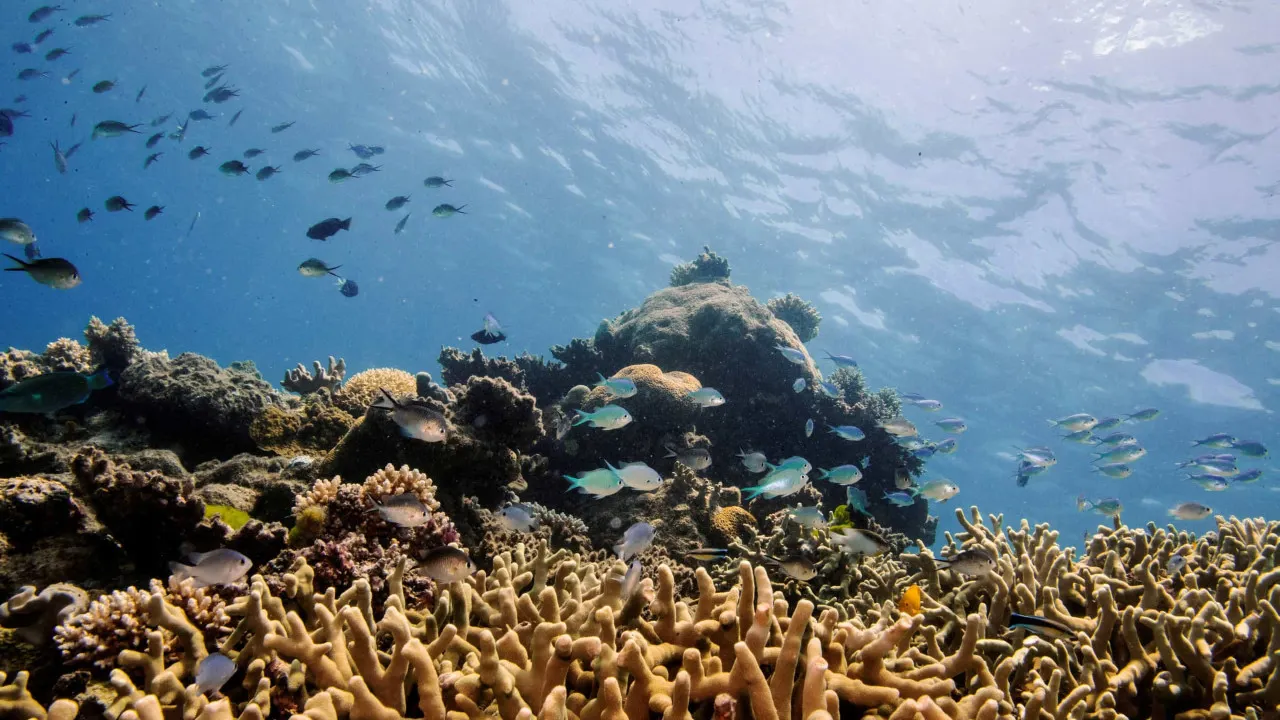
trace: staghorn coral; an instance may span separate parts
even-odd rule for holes
[[[390,463],[365,479],[361,488],[366,498],[378,499],[401,494],[412,494],[418,498],[428,510],[433,512],[439,510],[440,505],[435,498],[435,486],[432,480],[426,475],[405,465],[397,469]],[[307,502],[311,504],[320,504],[315,501],[318,496],[328,495],[332,480],[330,484],[323,486],[319,493],[308,493]],[[336,490],[331,496],[336,499]]]
[[[727,259],[720,257],[708,247],[704,246],[703,252],[693,261],[675,266],[670,272],[670,286],[675,287],[696,283],[728,282],[731,272],[730,266]]]
[[[333,395],[333,401],[336,406],[354,417],[359,417],[365,414],[368,407],[381,397],[381,389],[385,389],[395,397],[408,396],[416,396],[417,384],[415,377],[411,374],[401,370],[389,368],[373,368],[353,375]]]
[[[231,620],[226,611],[226,601],[213,590],[195,587],[193,579],[178,581],[171,578],[168,583],[153,579],[145,591],[132,587],[97,597],[81,612],[70,617],[53,629],[53,639],[65,662],[76,667],[92,667],[102,671],[111,671],[123,651],[141,652],[147,649],[158,606],[152,603],[158,598],[167,607],[157,612],[181,610],[182,618],[202,635],[204,642],[214,645],[231,632]],[[177,658],[180,646],[178,633],[162,631],[160,644],[167,661],[172,662]]]
[[[817,337],[820,323],[822,318],[820,314],[814,306],[793,293],[787,293],[786,295],[772,298],[766,303],[766,307],[779,319],[788,324],[796,334],[802,343],[807,343]]]
[[[285,389],[302,395],[306,395],[317,392],[322,389],[333,391],[340,387],[345,376],[346,366],[344,358],[335,360],[334,356],[329,356],[327,368],[318,361],[313,361],[313,372],[309,372],[300,362],[294,369],[286,371],[285,377],[281,384]]]
[[[885,600],[843,620],[837,609],[783,597],[766,569],[739,561],[726,589],[701,568],[693,572],[696,595],[677,596],[677,573],[662,563],[624,598],[620,562],[522,543],[494,557],[492,570],[444,588],[430,611],[414,608],[404,590],[405,564],[396,564],[383,579],[390,592],[380,611],[374,607],[370,580],[361,579],[335,593],[317,594],[310,565],[297,561],[276,589],[261,575],[227,609],[239,624],[219,648],[245,670],[244,681],[215,703],[181,688],[206,650],[197,633],[187,633],[180,657],[171,661],[157,647],[121,656],[143,679],[141,686],[117,670],[105,701],[117,714],[261,718],[282,707],[302,708],[313,718],[472,717],[602,720],[661,715],[668,720],[696,717],[823,720],[861,716],[937,720],[1053,717],[1264,718],[1277,707],[1280,575],[1269,560],[1280,542],[1280,522],[1220,520],[1217,532],[1201,538],[1156,528],[1100,530],[1080,560],[1058,546],[1050,528],[1004,528],[999,517],[986,527],[975,509],[946,551],[978,544],[999,555],[999,568],[989,577],[965,580],[933,566],[931,555],[876,561],[898,564]],[[1072,638],[997,638],[1011,609],[1040,613],[1072,627]],[[0,690],[1,709],[40,719],[56,708],[68,719],[78,708],[68,698],[48,707],[32,695],[21,673]],[[902,583],[917,583],[925,590],[920,614],[902,615],[892,601]],[[1178,577],[1159,577],[1161,561],[1178,552],[1191,560]],[[166,622],[180,628],[181,613],[172,611]]]
[[[125,368],[144,352],[136,337],[135,329],[122,317],[117,318],[107,325],[94,315],[90,320],[84,332],[90,355],[90,366],[104,366],[117,370]]]

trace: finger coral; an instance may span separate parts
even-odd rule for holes
[[[300,362],[295,368],[286,371],[285,377],[281,384],[285,389],[303,395],[314,393],[322,389],[335,390],[340,386],[345,376],[346,368],[345,360],[329,356],[327,368],[318,361],[313,361],[313,372],[309,372]]]

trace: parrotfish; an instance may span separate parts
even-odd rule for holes
[[[52,372],[25,379],[0,391],[0,412],[45,414],[52,413],[70,406],[85,402],[94,390],[105,388],[112,384],[112,380],[104,367],[88,375],[72,371]]]

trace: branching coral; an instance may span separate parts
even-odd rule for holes
[[[371,404],[382,397],[381,389],[385,389],[395,397],[416,395],[417,383],[414,375],[401,370],[390,368],[375,368],[360,372],[351,377],[333,395],[333,403],[354,417],[362,417]]]
[[[807,343],[817,337],[820,323],[822,318],[820,314],[814,306],[793,293],[770,299],[766,304],[769,310],[779,319],[787,323],[794,331],[802,343]]]
[[[281,384],[285,389],[303,395],[314,393],[322,389],[333,391],[340,387],[346,372],[346,364],[344,359],[335,360],[334,356],[329,356],[327,368],[318,361],[313,361],[313,371],[309,372],[300,362],[294,369],[286,371],[285,377]]]
[[[670,286],[675,287],[695,283],[705,283],[723,281],[727,282],[731,273],[729,262],[724,258],[719,256],[708,247],[704,247],[703,252],[693,261],[675,266],[670,273]]]

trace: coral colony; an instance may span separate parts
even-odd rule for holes
[[[821,316],[794,294],[763,304],[729,281],[729,263],[708,249],[638,307],[602,324],[593,337],[552,348],[553,361],[443,348],[439,384],[428,374],[381,367],[350,373],[341,358],[289,370],[278,391],[247,362],[222,367],[206,357],[147,352],[125,320],[89,322],[84,342],[57,339],[42,353],[10,349],[0,360],[0,544],[0,668],[0,718],[145,720],[479,718],[511,720],[942,718],[1275,718],[1280,704],[1280,523],[1221,517],[1207,534],[1121,524],[1118,511],[1078,548],[1064,547],[1052,528],[954,509],[963,530],[935,547],[938,505],[960,490],[952,484],[917,484],[924,462],[896,392],[872,390],[849,356],[813,360],[802,343],[817,336]],[[64,402],[21,392],[37,377]]]

